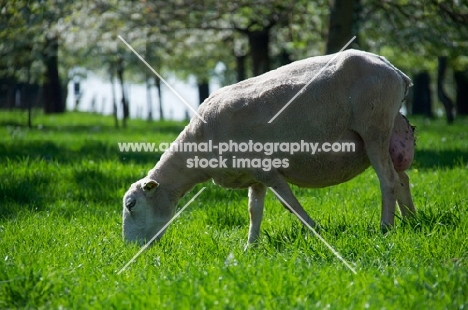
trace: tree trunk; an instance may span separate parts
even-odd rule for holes
[[[40,94],[40,86],[36,84],[32,84],[26,83],[28,84],[24,84],[21,88],[21,108],[25,108],[27,109],[28,121],[28,127],[32,129],[32,115],[33,109],[36,104],[34,104],[38,101],[38,97]],[[30,80],[29,77],[28,80]]]
[[[13,108],[15,104],[15,101],[14,96],[17,82],[16,78],[8,76],[1,78],[0,79],[0,108],[4,108],[9,109]]]
[[[328,54],[335,53],[341,50],[345,45],[353,36],[353,16],[355,0],[332,0],[330,7],[329,29],[325,53]]]
[[[31,102],[29,103],[28,104],[28,111],[27,109],[28,115],[27,113],[28,117],[27,122],[28,128],[32,128],[32,102]]]
[[[237,81],[239,82],[246,79],[245,64],[246,55],[237,56],[236,54],[236,69]]]
[[[160,120],[164,120],[163,108],[162,97],[161,81],[160,80],[158,77],[155,77],[155,82],[158,93],[159,107],[159,118]]]
[[[149,122],[153,120],[153,108],[151,92],[152,85],[151,84],[151,77],[147,70],[146,72],[146,86],[147,100],[147,104],[148,112],[147,119]],[[147,61],[152,62],[152,58],[153,54],[152,55],[150,43],[151,42],[150,38],[151,32],[147,30],[146,34],[145,53],[146,62]]]
[[[464,70],[466,71],[458,71],[454,72],[454,77],[456,85],[456,102],[457,114],[460,115],[468,115],[468,70]]]
[[[250,31],[247,33],[249,42],[250,52],[252,59],[253,75],[257,76],[269,71],[270,69],[269,44],[269,36],[270,28],[268,27],[260,31]]]
[[[288,53],[284,48],[279,56],[280,67],[291,63],[292,62],[290,53]]]
[[[123,59],[120,58],[117,65],[117,75],[121,89],[121,101],[123,114],[122,123],[122,127],[126,129],[126,124],[129,117],[129,105],[125,90],[124,75],[124,68]]]
[[[61,86],[58,68],[58,38],[54,38],[50,39],[46,39],[44,57],[44,62],[46,69],[44,76],[43,93],[44,107],[44,111],[46,114],[57,113],[61,113],[65,111],[65,107],[63,103]]]
[[[62,93],[61,97],[62,101],[62,105],[65,112],[67,107],[68,89],[69,79],[67,78],[61,85]],[[63,82],[63,79],[62,80]]]
[[[207,80],[205,79],[202,80],[197,82],[199,95],[199,104],[201,105],[209,96],[209,85]]]
[[[426,72],[422,72],[414,76],[413,82],[414,84],[413,88],[413,92],[412,115],[424,115],[431,118],[433,117],[431,106],[432,104],[430,88],[429,89],[430,81],[430,75]]]
[[[73,110],[75,111],[78,111],[79,106],[81,97],[81,87],[80,80],[74,80],[73,84],[74,106]]]
[[[438,64],[437,87],[437,91],[439,100],[441,101],[445,109],[448,124],[452,124],[454,120],[453,111],[453,103],[451,99],[447,95],[444,90],[444,83],[445,73],[447,65],[447,56],[442,56],[438,58]]]
[[[110,68],[110,79],[112,91],[112,95],[113,111],[114,122],[115,128],[119,128],[118,114],[118,110],[117,103],[115,85],[114,72],[112,68]]]
[[[147,119],[148,121],[152,121],[153,119],[153,108],[151,92],[151,79],[149,75],[150,74],[146,74],[146,86],[147,100],[147,104],[148,112]]]
[[[31,95],[31,98],[27,98],[29,99],[27,103],[28,121],[28,128],[32,128],[32,107],[33,99]],[[31,81],[31,66],[28,66],[27,73],[27,85],[30,85]]]

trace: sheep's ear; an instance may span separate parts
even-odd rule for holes
[[[143,182],[142,187],[143,190],[145,191],[149,191],[153,189],[153,188],[157,188],[159,185],[159,183],[154,180],[151,180]]]

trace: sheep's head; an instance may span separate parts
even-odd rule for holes
[[[156,180],[145,178],[133,184],[123,197],[123,236],[124,240],[142,244],[147,242],[155,236],[172,217],[176,208],[170,201],[166,190],[162,188]],[[164,231],[157,238],[158,241],[164,233]]]

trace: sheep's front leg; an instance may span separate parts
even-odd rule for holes
[[[270,188],[281,202],[284,207],[291,212],[298,216],[300,221],[304,224],[310,225],[312,228],[316,228],[316,224],[310,217],[305,210],[301,205],[294,195],[290,188],[288,183],[282,178],[270,186]]]
[[[248,242],[245,249],[250,245],[256,242],[259,236],[260,232],[260,228],[263,215],[264,203],[267,187],[262,184],[255,184],[249,187],[249,201],[248,205],[250,217],[250,225],[249,229]]]

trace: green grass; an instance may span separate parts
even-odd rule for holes
[[[121,198],[130,184],[146,174],[162,154],[118,153],[117,142],[143,141],[152,142],[172,141],[185,125],[177,122],[152,123],[131,121],[128,129],[113,129],[111,118],[88,114],[72,113],[50,117],[36,114],[32,130],[25,127],[25,112],[0,112],[0,308],[83,309],[419,309],[467,309],[468,302],[468,119],[459,118],[450,128],[441,120],[411,119],[418,127],[417,157],[409,172],[414,200],[419,213],[416,219],[405,223],[397,219],[395,229],[386,235],[379,233],[380,197],[378,181],[372,169],[347,183],[330,188],[311,190],[293,188],[299,200],[322,228],[321,234],[358,272],[354,275],[316,238],[312,235],[268,192],[259,248],[243,252],[248,229],[247,190],[233,191],[214,186],[211,182],[198,186],[178,203],[183,206],[203,185],[208,187],[170,227],[161,241],[146,251],[120,275],[115,274],[138,252],[138,246],[123,244],[121,236]]]

